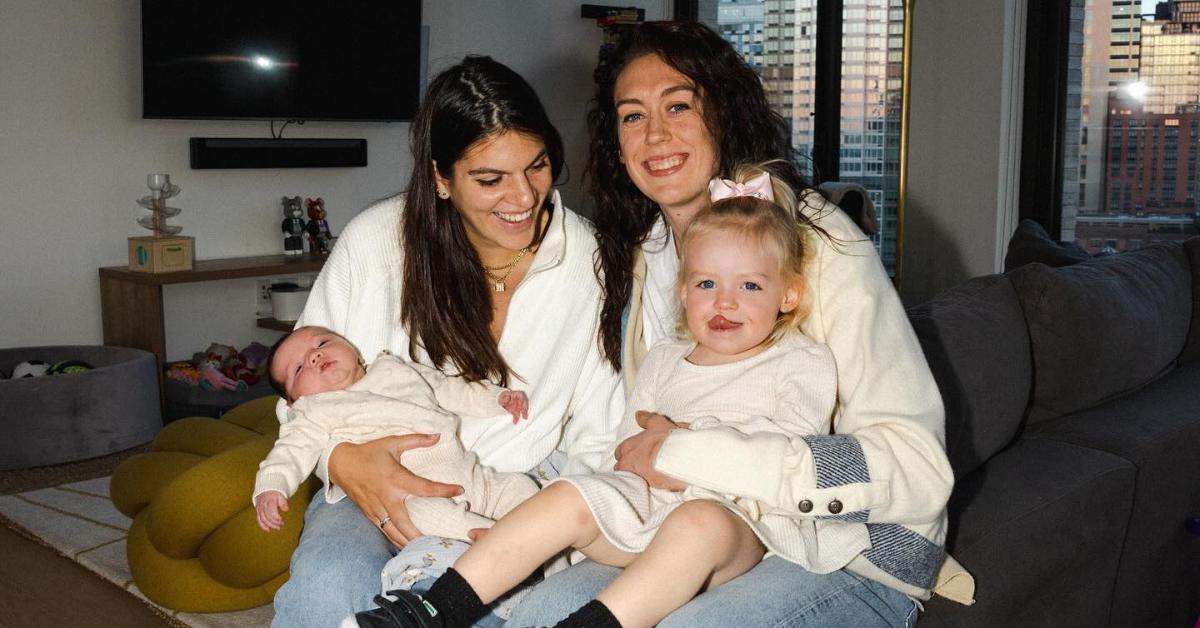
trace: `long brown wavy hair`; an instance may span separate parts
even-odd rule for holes
[[[621,162],[614,92],[617,79],[631,60],[654,54],[694,83],[702,100],[705,124],[719,149],[719,175],[728,177],[735,166],[748,163],[768,163],[771,176],[793,188],[802,199],[810,188],[795,164],[789,125],[782,116],[770,108],[759,78],[730,44],[700,22],[647,22],[629,29],[615,47],[603,54],[595,73],[596,91],[588,113],[591,147],[585,174],[586,187],[596,204],[593,219],[598,243],[597,276],[602,278],[604,298],[601,311],[600,344],[606,358],[618,371],[621,367],[621,337],[623,313],[629,301],[632,284],[632,263],[635,249],[643,243],[660,211],[656,203],[637,189]]]
[[[417,346],[423,348],[432,363],[442,369],[450,362],[467,381],[493,380],[503,387],[508,385],[509,368],[489,330],[494,309],[478,254],[468,240],[462,218],[450,200],[436,197],[434,161],[444,177],[451,177],[458,160],[477,142],[511,131],[538,138],[544,143],[555,182],[563,166],[563,143],[532,87],[518,73],[486,56],[468,56],[461,62],[433,78],[411,126],[413,169],[407,193],[401,229],[404,258],[400,319],[411,337],[410,358],[417,360]],[[548,225],[552,205],[549,194],[533,224]],[[536,234],[530,246],[536,246],[544,236],[544,226]]]

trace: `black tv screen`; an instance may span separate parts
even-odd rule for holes
[[[142,0],[143,118],[318,120],[408,120],[414,115],[419,97],[421,65],[421,0]]]

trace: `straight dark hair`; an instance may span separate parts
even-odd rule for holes
[[[563,143],[532,87],[513,70],[487,56],[467,56],[463,61],[437,75],[430,84],[410,129],[413,166],[400,230],[404,256],[400,318],[411,339],[409,357],[416,361],[418,347],[423,348],[433,365],[444,369],[449,362],[468,381],[491,380],[506,387],[510,370],[490,332],[493,308],[478,254],[468,240],[461,216],[450,200],[436,197],[434,161],[441,175],[448,178],[466,151],[478,142],[509,132],[523,133],[544,143],[555,182],[563,166]],[[552,206],[549,195],[535,218],[534,225],[547,225]],[[529,245],[536,246],[544,235],[544,226]]]
[[[636,187],[621,161],[614,91],[617,80],[630,61],[654,54],[694,83],[702,101],[705,125],[719,150],[719,175],[729,177],[736,166],[748,163],[768,163],[769,174],[795,190],[798,198],[810,187],[796,167],[788,123],[770,107],[758,76],[730,44],[700,22],[646,22],[628,30],[613,49],[602,57],[595,72],[596,90],[588,115],[591,148],[585,175],[586,187],[596,204],[593,220],[598,244],[597,276],[602,278],[604,297],[601,313],[600,343],[606,359],[619,371],[621,367],[621,336],[623,312],[630,299],[634,250],[644,242],[659,213],[659,206]]]

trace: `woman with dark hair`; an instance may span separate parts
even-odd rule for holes
[[[872,246],[847,216],[809,188],[794,165],[788,125],[769,107],[759,79],[727,42],[697,23],[648,23],[634,27],[597,70],[597,92],[589,118],[592,145],[586,180],[597,205],[594,217],[604,289],[600,337],[606,359],[632,381],[650,346],[672,336],[678,305],[676,244],[696,214],[711,203],[707,185],[714,176],[729,177],[737,164],[770,162],[770,176],[790,183],[801,203],[797,219],[811,224],[811,258],[804,271],[810,315],[800,327],[805,335],[829,346],[836,362],[838,400],[832,416],[833,433],[817,435],[741,434],[731,430],[688,430],[657,414],[638,420],[644,430],[619,444],[617,469],[636,473],[654,487],[671,489],[681,484],[767,501],[773,512],[815,521],[822,539],[848,560],[832,573],[813,573],[780,557],[770,556],[744,575],[699,596],[661,621],[660,626],[906,626],[916,622],[917,600],[928,599],[944,561],[945,507],[954,479],[944,449],[944,413],[940,395],[901,304]],[[617,570],[586,561],[547,579],[529,594],[510,623],[517,626],[552,625],[594,597],[616,576]],[[714,451],[722,452],[722,465],[705,464]]]
[[[474,381],[488,380],[505,387],[517,385],[529,395],[529,418],[517,425],[501,417],[463,417],[460,435],[465,447],[478,455],[480,462],[501,471],[536,472],[542,477],[593,470],[613,438],[624,400],[619,376],[603,359],[596,342],[600,288],[593,272],[595,240],[588,224],[565,207],[552,187],[563,166],[563,144],[531,86],[512,70],[488,57],[470,56],[433,78],[411,128],[413,168],[406,193],[379,202],[363,211],[347,225],[320,274],[297,326],[320,325],[345,336],[370,360],[384,350]],[[415,476],[401,465],[401,453],[433,443],[428,437],[410,434],[363,443],[342,442],[325,451],[317,471],[326,482],[325,499],[313,499],[287,583],[277,592],[275,626],[331,626],[352,613],[373,607],[372,597],[380,592],[380,570],[399,547],[415,551],[421,532],[411,524],[403,502],[407,496],[453,496],[462,489]]]

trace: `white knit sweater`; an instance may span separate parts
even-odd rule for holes
[[[807,196],[804,211],[835,240],[810,235],[808,242],[812,257],[805,271],[812,311],[801,327],[807,336],[830,347],[836,361],[838,393],[831,435],[795,436],[764,432],[748,436],[721,430],[674,430],[659,450],[655,469],[689,484],[752,498],[812,519],[867,524],[872,546],[849,562],[847,568],[919,599],[928,598],[945,557],[946,503],[955,480],[944,449],[944,410],[939,392],[898,297],[871,243],[846,215],[814,193]],[[631,302],[624,352],[627,379],[645,352],[647,332],[642,323],[641,290],[675,290],[646,280],[645,261],[635,267],[635,297]],[[642,256],[675,255],[672,247],[646,246]],[[718,462],[713,460],[712,451],[723,452]],[[805,513],[801,503],[814,505]]]
[[[513,292],[498,348],[512,369],[509,382],[529,395],[529,418],[514,426],[511,421],[463,421],[460,434],[464,446],[478,455],[481,463],[502,471],[527,471],[558,449],[568,457],[563,473],[582,473],[597,469],[605,449],[613,442],[625,402],[620,378],[600,356],[597,335],[600,289],[593,270],[594,237],[588,222],[563,206],[556,190],[552,197],[554,208],[547,232],[524,279]],[[410,337],[399,323],[403,259],[399,236],[404,197],[396,196],[379,202],[361,212],[346,226],[318,277],[297,326],[320,325],[342,334],[368,356],[386,350],[403,357],[409,356]],[[329,446],[317,467],[317,475],[327,481]],[[329,497],[338,499],[341,488],[333,487]],[[420,362],[429,363],[419,351]]]
[[[653,411],[690,424],[690,431],[717,430],[740,436],[764,432],[796,437],[828,433],[836,394],[836,372],[829,349],[799,334],[789,334],[763,352],[738,362],[708,366],[694,365],[685,360],[696,344],[688,340],[658,344],[650,351],[634,385],[620,433],[621,439],[639,431],[634,414],[639,410]],[[695,499],[717,500],[744,520],[770,551],[813,572],[826,573],[839,569],[870,545],[866,525],[828,522],[797,516],[794,506],[778,507],[754,499],[694,485],[681,492],[649,488],[639,476],[623,472],[602,473],[561,478],[579,488],[601,531],[612,544],[627,552],[643,552],[667,516],[682,503]],[[715,450],[703,453],[709,464],[723,466],[723,451]]]

